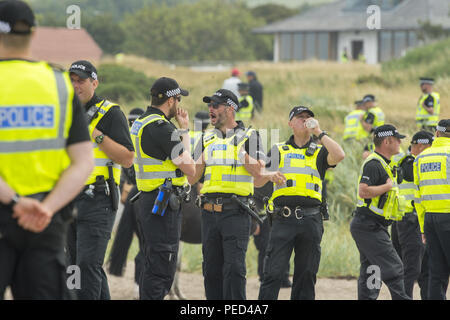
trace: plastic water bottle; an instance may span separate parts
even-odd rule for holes
[[[165,183],[159,187],[159,191],[154,204],[152,211],[153,214],[158,214],[156,215],[164,216],[169,200],[170,196],[172,192],[172,183],[170,179],[166,179]]]

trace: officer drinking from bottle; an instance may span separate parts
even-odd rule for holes
[[[286,264],[288,263],[293,250],[295,251],[293,284],[292,283],[291,300],[313,300],[315,296],[316,275],[318,271],[321,252],[320,244],[323,232],[323,227],[321,211],[323,182],[327,168],[336,166],[345,156],[343,149],[321,129],[317,120],[313,118],[315,114],[307,107],[299,106],[293,108],[289,114],[289,125],[293,131],[293,135],[284,143],[274,145],[268,155],[270,161],[267,165],[269,171],[279,170],[283,175],[282,183],[274,183],[274,191],[268,203],[268,211],[272,219],[272,227],[264,267],[264,274],[259,293],[259,300],[277,300]],[[312,135],[316,136],[320,144],[313,143]]]
[[[155,81],[150,91],[151,97],[151,104],[143,115],[136,120],[131,129],[131,137],[136,150],[134,164],[137,187],[141,193],[137,202],[139,208],[137,216],[138,224],[143,241],[141,245],[144,254],[145,262],[139,285],[140,299],[153,300],[163,300],[171,288],[175,274],[181,229],[181,201],[189,192],[188,177],[195,175],[195,164],[191,156],[189,130],[189,117],[187,112],[179,107],[182,96],[188,96],[188,91],[181,89],[174,79],[163,77]],[[177,129],[171,121],[173,117],[182,130]]]
[[[226,89],[220,89],[211,96],[205,96],[202,101],[208,104],[211,123],[216,129],[207,130],[203,137],[202,143],[197,145],[194,155],[196,159],[196,175],[194,180],[198,180],[204,171],[204,184],[200,192],[203,194],[198,200],[197,204],[202,208],[202,237],[203,271],[206,299],[211,300],[246,300],[246,267],[245,260],[251,225],[251,218],[248,211],[248,206],[254,191],[254,176],[256,185],[258,180],[262,178],[261,174],[264,163],[263,159],[264,155],[260,141],[259,134],[254,129],[246,128],[242,122],[234,120],[239,104],[237,97],[230,91]],[[283,177],[278,171],[265,174],[273,181],[279,181]]]
[[[400,134],[393,125],[383,125],[375,129],[374,136],[375,151],[366,158],[360,170],[359,183],[357,195],[358,200],[356,210],[350,226],[350,231],[360,253],[360,275],[358,281],[358,300],[376,300],[379,294],[382,281],[387,285],[393,300],[404,299],[410,299],[405,290],[403,276],[403,264],[392,243],[388,231],[388,227],[392,222],[401,220],[403,215],[401,206],[402,198],[398,189],[396,171],[391,168],[389,164],[392,156],[399,153],[401,141],[405,136]],[[370,282],[369,277],[376,280]]]
[[[120,182],[120,166],[127,168],[132,166],[134,151],[129,132],[127,119],[118,105],[96,95],[95,91],[99,83],[96,69],[89,61],[81,60],[73,63],[69,70],[71,79],[75,92],[83,105],[89,125],[89,131],[94,150],[95,168],[86,182],[85,187],[74,201],[78,216],[69,228],[67,246],[70,263],[80,267],[81,275],[81,288],[78,292],[78,299],[89,300],[110,300],[109,288],[105,272],[102,267],[107,246],[112,230],[117,210],[119,198],[117,186]]]

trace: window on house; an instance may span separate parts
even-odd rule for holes
[[[316,34],[312,32],[310,32],[305,34],[306,40],[306,55],[305,59],[312,59],[316,57],[316,43],[315,38],[316,40]]]
[[[392,57],[392,33],[389,31],[381,31],[379,37],[380,49],[379,47],[380,57],[380,62],[389,61]]]
[[[303,42],[304,40],[304,34],[302,33],[298,33],[294,34],[294,51],[293,53],[294,57],[292,57],[296,60],[304,60],[303,50],[304,48]]]
[[[317,58],[321,60],[328,60],[329,58],[329,33],[323,32],[319,33],[318,34],[318,54]]]
[[[291,54],[291,34],[285,33],[284,33],[280,35],[280,59],[283,60],[290,60],[292,59]]]
[[[407,48],[407,32],[405,31],[397,31],[395,32],[394,33],[394,57],[398,58],[399,57],[403,55]]]

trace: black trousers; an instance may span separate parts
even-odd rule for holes
[[[103,268],[104,259],[108,243],[110,239],[115,217],[117,211],[113,211],[111,198],[105,194],[105,190],[96,190],[92,198],[83,192],[78,195],[74,202],[77,214],[76,218],[69,228],[67,240],[67,252],[70,265],[76,265],[80,268],[81,276],[81,289],[76,290],[78,299],[85,300],[108,300],[111,298],[106,274]]]
[[[318,271],[320,262],[321,250],[320,245],[324,229],[321,215],[319,211],[315,215],[297,219],[293,213],[289,218],[279,217],[274,218],[268,247],[264,265],[264,274],[259,293],[259,300],[277,300],[281,285],[285,272],[286,264],[288,264],[293,250],[295,252],[294,265],[294,273],[291,294],[291,300],[311,300],[315,299],[315,291],[316,275]]]
[[[258,235],[254,235],[254,242],[255,246],[258,251],[258,267],[257,269],[260,282],[262,282],[263,277],[263,273],[264,261],[266,256],[266,252],[269,242],[271,226],[270,227],[269,219],[265,219],[263,224],[260,227],[260,231]],[[286,270],[284,273],[284,277],[282,282],[289,282],[289,272],[290,266],[289,261],[286,266]]]
[[[450,272],[450,213],[426,213],[425,216],[424,229],[427,245],[427,249],[429,257],[429,284],[428,299],[433,300],[445,300]]]
[[[237,207],[231,209],[227,209],[219,213],[213,213],[202,209],[202,234],[203,272],[206,298],[209,300],[246,300],[246,265],[245,260],[249,239],[251,220],[250,216],[241,209]]]
[[[393,300],[411,300],[405,291],[403,275],[403,265],[401,260],[393,246],[387,227],[382,225],[373,218],[357,213],[355,213],[350,225],[350,230],[360,254],[360,274],[358,280],[358,300],[377,300],[381,287],[381,281],[387,285]],[[379,271],[379,279],[376,275],[377,270]]]
[[[5,288],[10,285],[14,299],[41,300],[52,300],[69,299],[68,290],[66,284],[66,268],[64,248],[68,222],[63,217],[63,212],[67,215],[67,207],[54,215],[48,227],[40,233],[29,232],[20,227],[12,216],[12,212],[0,206],[0,299],[4,299]]]
[[[156,215],[151,212],[159,190],[149,192],[142,192],[138,201],[138,225],[141,235],[141,246],[145,261],[139,282],[140,300],[163,300],[170,290],[173,282],[176,269],[177,259],[181,229],[181,214],[180,207],[176,208],[167,207],[164,216]]]
[[[409,297],[413,298],[414,283],[419,279],[421,272],[422,258],[424,254],[425,248],[422,242],[420,230],[417,216],[413,213],[407,213],[400,222],[393,222],[391,231],[392,237],[392,241],[404,265],[404,281],[405,291]],[[423,283],[419,282],[419,286]]]

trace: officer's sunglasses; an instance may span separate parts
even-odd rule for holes
[[[175,97],[177,101],[178,99],[178,102],[181,102],[181,96],[176,96],[177,97]]]
[[[208,106],[208,107],[212,107],[213,109],[217,109],[221,106],[219,105],[223,105],[227,106],[227,105],[215,102],[211,102],[213,103],[209,103]]]

